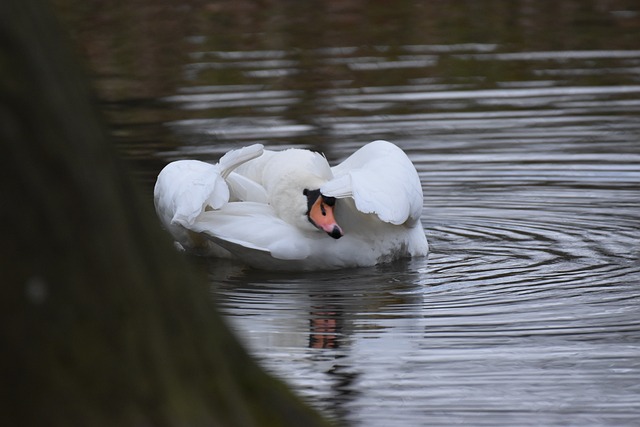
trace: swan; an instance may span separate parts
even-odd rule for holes
[[[293,148],[280,151],[267,150],[260,143],[228,152],[215,164],[194,160],[180,160],[167,164],[158,176],[154,190],[154,200],[156,211],[163,225],[182,249],[203,255],[236,259],[255,268],[285,270],[315,270],[370,266],[404,257],[428,255],[428,243],[420,220],[423,206],[422,186],[416,169],[404,152],[393,143],[377,140],[363,146],[338,165],[331,167],[323,155],[309,150]]]

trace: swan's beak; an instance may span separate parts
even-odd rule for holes
[[[327,204],[321,195],[314,203],[309,211],[308,215],[310,220],[317,228],[326,232],[330,236],[335,239],[338,239],[344,235],[340,227],[335,220],[333,211],[335,206]]]

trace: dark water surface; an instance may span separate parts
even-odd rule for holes
[[[638,426],[640,418],[640,5],[635,1],[339,2],[303,3],[273,1],[259,7],[251,2],[223,2],[140,10],[144,25],[133,28],[121,9],[90,18],[131,38],[129,44],[87,28],[76,30],[94,70],[114,132],[139,181],[150,191],[155,175],[166,162],[182,158],[214,160],[227,150],[257,142],[272,146],[310,148],[323,151],[331,162],[339,161],[368,141],[382,138],[395,142],[407,152],[421,175],[425,197],[424,224],[431,247],[430,257],[365,269],[314,273],[265,273],[224,262],[200,261],[210,273],[212,292],[233,328],[262,363],[330,417],[352,426],[484,425],[489,426]]]

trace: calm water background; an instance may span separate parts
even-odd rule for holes
[[[57,0],[59,13],[94,75],[101,101],[119,146],[149,198],[156,173],[170,160],[191,158],[214,161],[227,150],[257,142],[276,147],[302,147],[323,151],[331,162],[338,162],[367,141],[383,138],[395,142],[407,152],[419,171],[425,195],[424,226],[431,245],[430,257],[365,269],[315,273],[267,273],[224,262],[196,260],[210,275],[212,292],[232,327],[260,361],[331,418],[352,426],[488,425],[638,426],[640,418],[640,7],[636,1],[465,1],[397,2],[367,1],[165,2],[135,1],[106,3]]]

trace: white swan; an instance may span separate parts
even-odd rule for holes
[[[428,255],[428,244],[420,220],[423,203],[422,187],[414,166],[401,149],[388,141],[374,141],[361,148],[337,166],[330,167],[324,156],[308,150],[290,149],[282,151],[266,150],[259,144],[228,152],[215,165],[193,160],[183,160],[170,163],[159,174],[154,191],[156,210],[163,224],[183,248],[206,255],[234,258],[254,267],[269,269],[308,270],[369,266],[403,257]]]

